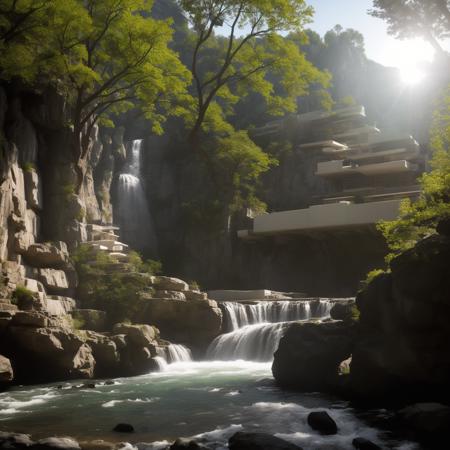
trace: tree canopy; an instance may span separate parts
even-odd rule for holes
[[[389,33],[401,39],[421,36],[429,42],[439,53],[443,53],[444,51],[439,41],[450,37],[450,2],[447,0],[374,0],[374,9],[369,12],[374,16],[387,21]]]
[[[304,0],[225,0],[203,1],[179,0],[186,12],[193,30],[191,70],[193,75],[196,101],[191,137],[197,136],[201,130],[210,131],[215,128],[227,130],[227,122],[226,117],[232,115],[235,104],[251,92],[256,92],[263,97],[271,113],[278,114],[296,111],[296,98],[306,93],[308,86],[314,82],[325,84],[329,81],[327,75],[321,72],[310,63],[293,43],[277,34],[282,31],[300,32],[311,19],[313,11]],[[270,79],[269,74],[279,76],[277,85]]]
[[[186,88],[190,81],[190,73],[180,62],[177,54],[168,47],[172,35],[171,20],[155,20],[150,15],[153,2],[146,0],[0,0],[0,47],[3,57],[0,63],[1,77],[6,78],[19,77],[29,82],[36,82],[42,79],[58,86],[59,91],[66,96],[73,108],[74,146],[74,161],[78,163],[86,158],[89,150],[89,140],[93,126],[100,121],[109,125],[108,114],[122,112],[138,104],[151,122],[154,132],[161,133],[166,114],[181,114],[187,94]]]

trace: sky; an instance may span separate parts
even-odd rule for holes
[[[384,21],[368,15],[368,10],[372,8],[373,0],[310,0],[306,2],[315,8],[314,22],[309,26],[322,35],[339,23],[344,28],[353,28],[362,33],[365,39],[367,57],[386,66],[397,67],[404,70],[413,68],[422,61],[430,61],[433,57],[434,52],[430,45],[422,40],[408,41],[403,41],[395,39],[387,34],[387,27]]]

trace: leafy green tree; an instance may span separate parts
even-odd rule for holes
[[[373,15],[388,22],[388,31],[396,37],[401,39],[415,37],[420,35],[425,39],[433,46],[435,50],[441,54],[445,53],[439,41],[450,36],[450,2],[447,0],[374,0],[374,9],[369,12]]]
[[[234,105],[250,92],[256,92],[264,98],[271,113],[278,114],[296,110],[296,98],[305,93],[309,84],[314,81],[327,83],[327,76],[319,71],[310,63],[293,43],[281,37],[278,33],[282,31],[299,31],[310,21],[313,11],[304,0],[216,0],[208,1],[180,0],[194,31],[191,69],[193,74],[196,99],[195,116],[192,125],[191,140],[195,141],[202,130],[208,132],[215,128],[219,131],[228,131],[226,117],[232,114]],[[277,90],[267,76],[269,72],[281,77]],[[220,33],[221,37],[216,37],[215,32]]]
[[[50,0],[46,1],[12,0],[2,0],[0,14],[1,48],[8,58],[0,63],[2,75],[21,76],[30,81],[40,74],[45,80],[55,83],[73,106],[73,159],[78,175],[77,192],[81,189],[91,146],[92,130],[97,123],[110,124],[109,115],[123,112],[139,103],[147,119],[151,120],[154,133],[161,133],[166,114],[182,114],[184,110],[178,100],[187,100],[186,87],[190,81],[189,71],[181,64],[176,53],[168,48],[172,35],[170,21],[155,20],[150,16],[152,1],[144,0]],[[19,62],[12,55],[18,52],[24,55]]]
[[[403,203],[400,216],[397,220],[379,223],[379,228],[383,233],[392,252],[387,258],[388,261],[400,252],[414,246],[417,241],[427,235],[435,232],[437,224],[445,217],[450,217],[450,86],[449,86],[438,108],[435,112],[430,144],[433,151],[433,156],[431,162],[431,171],[422,175],[420,182],[423,192],[417,202],[406,200]]]
[[[224,194],[229,206],[229,212],[235,212],[247,207],[257,211],[265,210],[266,206],[257,198],[256,193],[259,177],[273,166],[277,164],[277,160],[271,157],[253,142],[245,131],[239,131],[225,137],[218,138],[216,143],[217,151],[217,163],[221,169],[219,173],[224,178],[223,185],[229,187]]]

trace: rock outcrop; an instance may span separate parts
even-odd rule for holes
[[[0,389],[7,384],[11,382],[14,378],[14,373],[9,359],[1,355],[0,356]]]
[[[353,352],[351,367],[351,385],[358,397],[376,400],[423,401],[450,401],[450,389],[448,383],[450,376],[450,355],[446,347],[450,339],[450,330],[447,323],[450,313],[450,238],[442,234],[436,234],[421,241],[413,248],[404,252],[391,262],[391,273],[382,274],[373,280],[357,297],[357,304],[360,311],[360,325]]]
[[[325,322],[323,323],[295,323],[290,325],[280,341],[278,350],[275,352],[272,370],[276,382],[283,387],[297,389],[303,391],[337,391],[341,386],[339,371],[340,363],[349,358],[353,349],[354,329],[343,322]]]

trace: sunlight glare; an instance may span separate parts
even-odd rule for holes
[[[435,51],[430,44],[419,38],[415,38],[417,39],[398,41],[393,41],[386,51],[390,65],[395,66],[399,69],[402,82],[409,85],[415,85],[423,81],[426,76],[425,68],[423,67],[432,62],[435,54]]]

